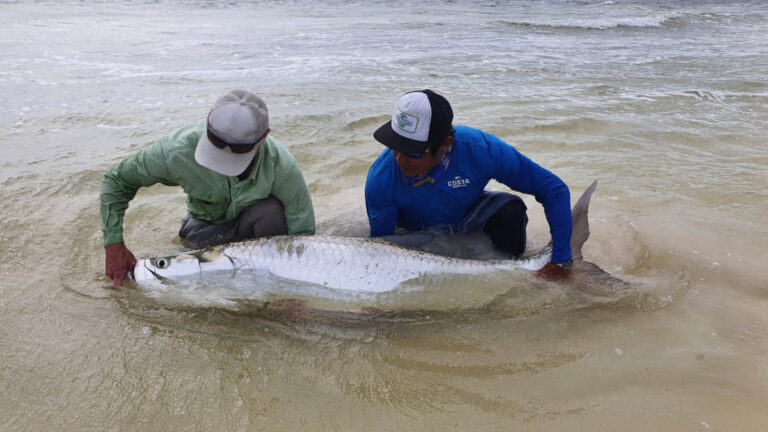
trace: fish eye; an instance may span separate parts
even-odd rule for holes
[[[168,267],[170,264],[170,260],[166,258],[158,258],[156,261],[156,267],[160,269],[164,269]]]

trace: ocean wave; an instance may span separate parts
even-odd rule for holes
[[[575,118],[555,121],[550,123],[536,124],[525,127],[519,132],[530,132],[546,136],[553,134],[583,134],[587,135],[613,133],[634,129],[636,125],[630,122],[595,118],[589,117],[579,117]]]
[[[646,16],[602,17],[601,18],[581,17],[577,17],[561,19],[554,19],[540,22],[532,21],[510,21],[504,20],[496,22],[507,26],[529,28],[572,29],[602,30],[616,28],[656,28],[679,25],[682,21],[682,14],[672,12]]]

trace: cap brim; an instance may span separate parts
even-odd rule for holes
[[[236,176],[244,172],[251,162],[259,149],[259,145],[255,146],[250,152],[237,154],[227,150],[216,148],[210,141],[204,132],[198,142],[195,153],[195,159],[197,163],[204,167],[226,176]]]
[[[430,146],[429,142],[419,141],[404,137],[396,133],[392,128],[391,121],[388,121],[374,132],[373,137],[379,142],[396,151],[404,153],[425,153],[429,150]]]

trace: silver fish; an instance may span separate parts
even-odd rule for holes
[[[229,278],[264,276],[274,277],[352,293],[366,293],[375,294],[391,291],[407,282],[421,278],[446,275],[473,275],[504,271],[536,271],[549,262],[551,255],[550,245],[525,259],[487,261],[453,258],[403,248],[377,239],[313,236],[278,236],[218,246],[202,250],[174,255],[139,259],[133,273],[134,281],[141,286],[156,286],[181,280],[200,279],[207,275],[215,274]],[[572,210],[574,226],[571,244],[575,268],[584,268],[584,263],[599,271],[598,267],[583,261],[581,250],[589,235],[587,215],[589,202],[597,183],[595,181],[584,193]]]

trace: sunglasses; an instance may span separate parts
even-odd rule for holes
[[[210,142],[216,147],[223,150],[228,146],[232,153],[238,154],[242,154],[247,153],[253,150],[255,146],[261,143],[266,137],[269,132],[269,129],[258,139],[254,142],[249,144],[237,144],[229,143],[221,139],[212,133],[210,129],[207,129],[207,136]]]
[[[417,159],[421,158],[426,155],[426,151],[425,153],[409,153],[401,152],[394,150],[392,150],[392,151],[396,158],[399,155],[404,155],[412,159]]]

